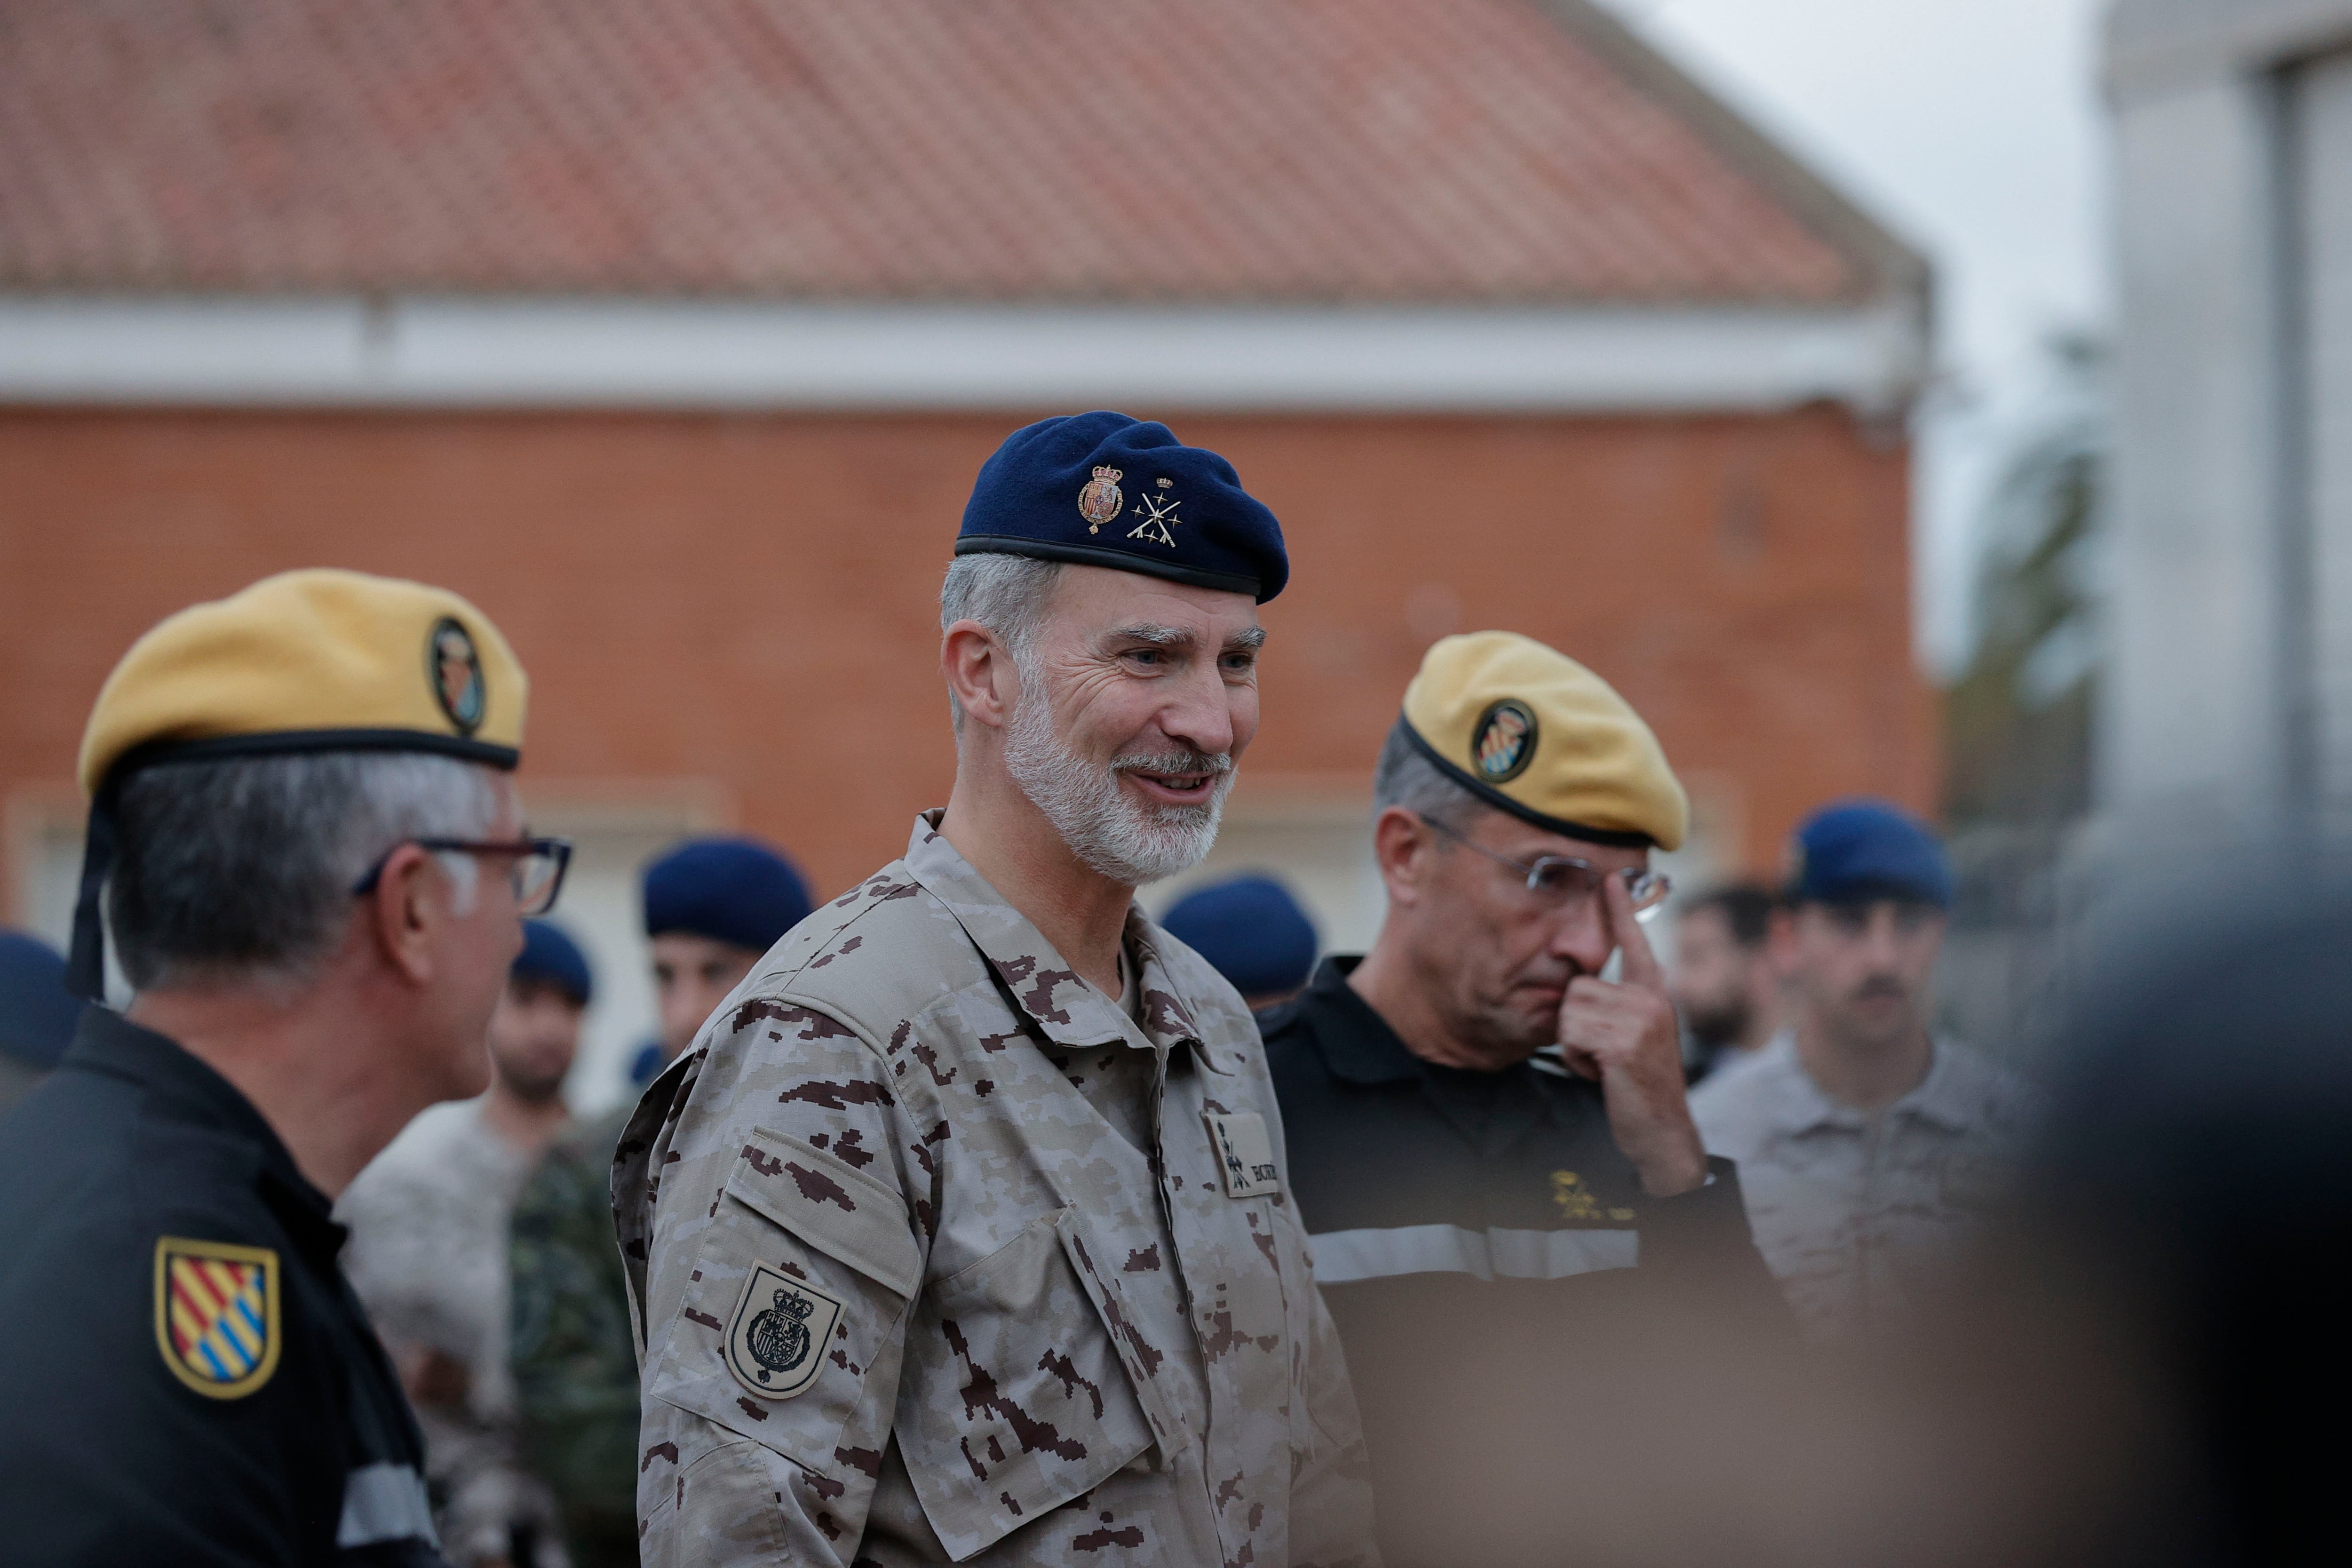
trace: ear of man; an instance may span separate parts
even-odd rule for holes
[[[426,850],[413,843],[399,845],[385,860],[373,889],[366,896],[360,917],[379,957],[389,970],[407,985],[421,989],[431,984],[436,973],[435,945],[443,927],[455,917],[450,901],[453,889],[447,874]]]
[[[1404,806],[1391,805],[1380,812],[1374,826],[1376,857],[1391,903],[1408,906],[1419,904],[1425,897],[1435,858],[1442,847],[1439,835],[1415,813]]]
[[[943,634],[941,654],[942,674],[965,716],[994,730],[1006,726],[1019,691],[1019,675],[1009,651],[992,632],[974,620],[954,622]]]

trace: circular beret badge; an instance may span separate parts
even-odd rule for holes
[[[1532,710],[1517,700],[1506,698],[1490,704],[1481,715],[1472,733],[1471,748],[1477,775],[1487,784],[1499,784],[1518,777],[1532,762],[1538,740],[1538,723]]]
[[[1122,470],[1113,467],[1100,466],[1093,468],[1093,478],[1080,491],[1077,503],[1079,511],[1089,521],[1089,533],[1097,532],[1101,525],[1117,518],[1124,506],[1124,498],[1117,481],[1123,477]]]
[[[427,679],[441,710],[461,734],[469,736],[481,725],[488,702],[481,664],[474,641],[463,625],[453,617],[443,617],[433,627],[427,645]]]

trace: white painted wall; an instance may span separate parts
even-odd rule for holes
[[[2340,49],[2352,39],[2352,0],[2121,0],[2109,17],[2106,68],[2116,130],[2116,215],[2120,305],[2110,661],[2099,734],[2101,799],[2122,822],[2275,826],[2284,810],[2352,792],[2352,71]]]

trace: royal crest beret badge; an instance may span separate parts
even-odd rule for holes
[[[1116,519],[1123,509],[1124,498],[1117,481],[1123,477],[1122,470],[1114,467],[1100,466],[1094,468],[1092,479],[1080,490],[1077,509],[1088,521],[1090,533],[1097,532],[1101,525]]]

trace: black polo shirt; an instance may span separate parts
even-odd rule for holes
[[[1600,1085],[1525,1062],[1494,1073],[1449,1068],[1421,1060],[1346,981],[1357,959],[1326,960],[1305,993],[1259,1016],[1285,1128],[1293,1192],[1312,1239],[1317,1277],[1343,1342],[1372,1458],[1381,1537],[1388,1568],[1454,1562],[1577,1561],[1559,1532],[1571,1530],[1581,1479],[1618,1473],[1613,1451],[1629,1408],[1679,1406],[1687,1390],[1666,1391],[1659,1325],[1671,1321],[1709,1334],[1727,1321],[1779,1336],[1786,1317],[1749,1236],[1734,1165],[1711,1158],[1707,1185],[1668,1199],[1649,1198],[1611,1131]]]
[[[167,1038],[93,1006],[55,1074],[0,1119],[0,1533],[9,1561],[45,1564],[438,1565],[416,1427],[391,1366],[336,1262],[345,1234],[264,1119],[226,1079]]]

